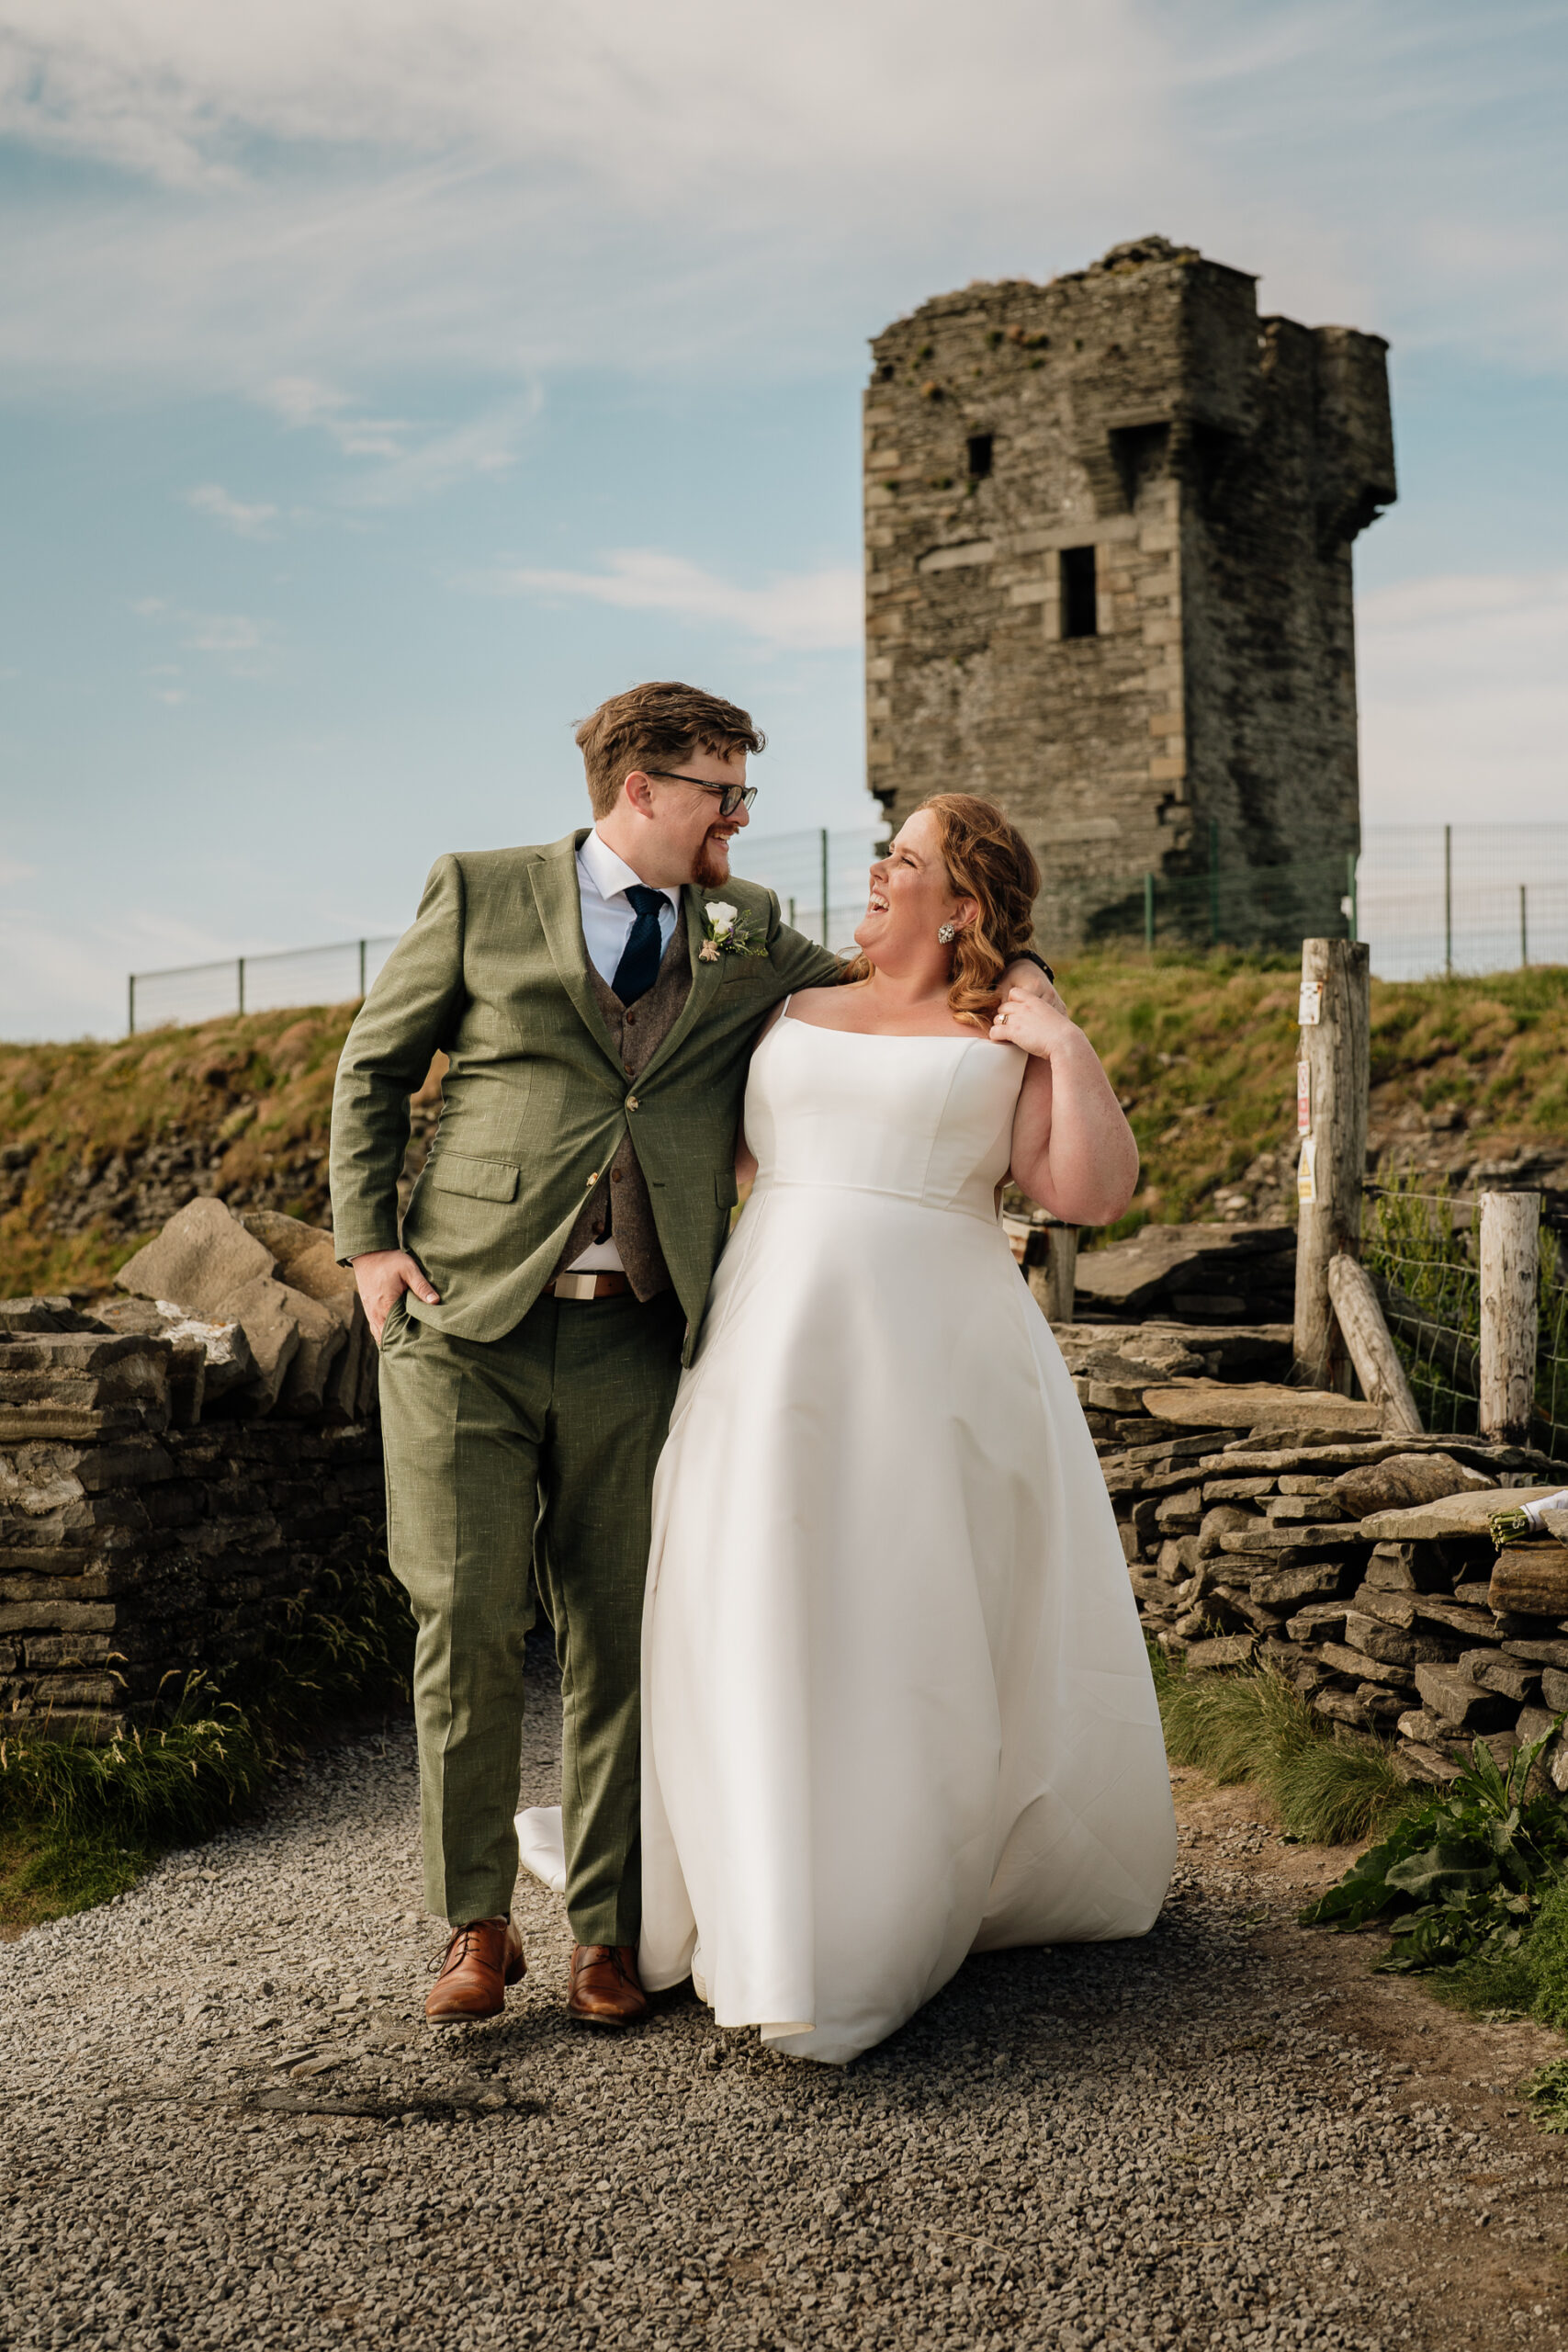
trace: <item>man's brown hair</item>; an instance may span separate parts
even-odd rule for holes
[[[765,747],[765,737],[745,710],[703,690],[675,682],[649,682],[609,698],[576,728],[575,740],[583,755],[592,808],[596,819],[614,808],[626,775],[637,771],[678,770],[696,752],[726,760],[739,752],[760,754]]]

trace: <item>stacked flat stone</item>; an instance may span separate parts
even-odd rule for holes
[[[350,1280],[333,1260],[331,1234],[265,1212],[242,1222],[214,1201],[192,1202],[120,1275],[132,1295],[89,1315],[62,1296],[0,1301],[0,1731],[110,1739],[167,1683],[258,1656],[300,1604],[362,1572],[385,1536],[381,1461],[375,1415],[375,1351]]]
[[[1515,1546],[1499,1557],[1487,1523],[1496,1509],[1553,1491],[1537,1481],[1552,1467],[1533,1451],[1451,1438],[1417,1440],[1335,1434],[1329,1428],[1261,1426],[1219,1445],[1215,1430],[1174,1430],[1141,1443],[1101,1445],[1102,1466],[1120,1524],[1134,1591],[1149,1634],[1192,1671],[1265,1664],[1282,1673],[1331,1721],[1395,1739],[1402,1767],[1413,1781],[1445,1781],[1473,1737],[1485,1736],[1500,1758],[1546,1731],[1568,1704],[1568,1542]],[[1336,1405],[1315,1392],[1279,1390],[1277,1413],[1336,1419]],[[1568,1749],[1553,1748],[1547,1760],[1559,1785],[1568,1789]],[[1151,1387],[1144,1401],[1157,1408],[1166,1393]]]

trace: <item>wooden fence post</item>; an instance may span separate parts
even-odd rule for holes
[[[1049,1322],[1070,1323],[1074,1317],[1078,1228],[1075,1226],[1053,1223],[1044,1228],[1046,1252],[1044,1265],[1032,1271],[1031,1283]]]
[[[1389,1435],[1419,1435],[1423,1425],[1410,1385],[1387,1325],[1372,1280],[1363,1266],[1346,1251],[1330,1260],[1328,1272],[1329,1291],[1339,1329],[1365,1396],[1381,1409],[1382,1430]]]
[[[1487,1193],[1480,1195],[1480,1430],[1483,1436],[1508,1442],[1528,1442],[1533,1405],[1538,1330],[1538,1279],[1540,1195],[1535,1192]]]
[[[1299,1215],[1294,1322],[1294,1378],[1299,1384],[1349,1392],[1352,1364],[1330,1300],[1329,1261],[1343,1250],[1359,1258],[1368,1115],[1370,1001],[1370,951],[1366,943],[1311,937],[1303,941],[1298,1098],[1303,1155],[1298,1173]]]

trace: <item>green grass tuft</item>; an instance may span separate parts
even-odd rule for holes
[[[1287,1836],[1308,1843],[1342,1844],[1369,1836],[1411,1801],[1411,1792],[1395,1772],[1392,1757],[1381,1743],[1326,1724],[1282,1676],[1269,1670],[1231,1675],[1190,1675],[1155,1649],[1155,1672],[1168,1752],[1172,1761],[1207,1770],[1220,1784],[1253,1783],[1272,1805]]]
[[[0,1820],[0,1939],[14,1937],[46,1920],[108,1902],[133,1884],[156,1857],[144,1847],[122,1844],[109,1829],[70,1833],[56,1825]]]
[[[399,1704],[409,1697],[414,1630],[405,1597],[384,1568],[372,1565],[354,1577],[331,1576],[310,1600],[295,1604],[264,1659],[217,1678],[189,1675],[175,1698],[107,1744],[11,1736],[0,1740],[0,1928],[17,1928],[108,1899],[128,1885],[167,1847],[195,1843],[255,1806],[277,1769],[298,1751],[301,1738],[343,1713]]]

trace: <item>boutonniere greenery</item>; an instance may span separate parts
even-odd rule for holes
[[[700,960],[716,963],[723,954],[753,957],[766,956],[766,945],[753,944],[751,935],[752,917],[724,902],[707,902],[704,910],[706,919],[704,941],[699,952]]]

